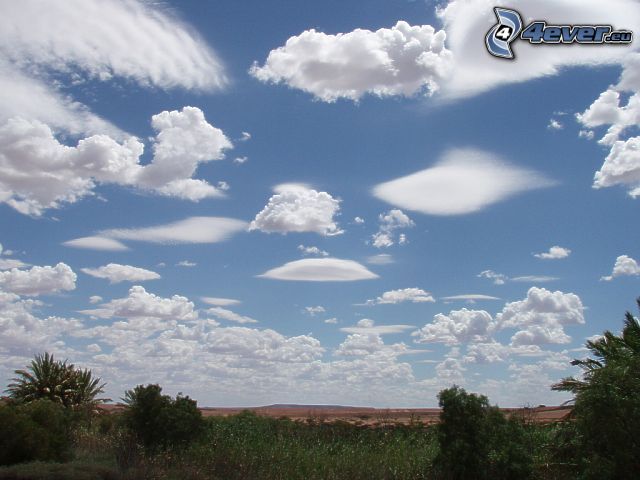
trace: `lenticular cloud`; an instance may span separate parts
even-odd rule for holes
[[[507,164],[491,154],[476,149],[454,149],[446,153],[440,162],[430,168],[374,186],[373,192],[376,197],[398,207],[433,215],[459,215],[477,212],[493,204],[524,191],[552,186],[556,183],[537,172]]]

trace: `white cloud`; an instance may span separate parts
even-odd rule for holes
[[[502,362],[506,360],[511,353],[511,348],[494,341],[484,343],[478,343],[470,344],[467,348],[464,359],[465,363],[483,364]]]
[[[64,340],[65,336],[82,328],[82,323],[75,319],[69,319],[53,316],[42,318],[37,317],[34,312],[42,303],[31,299],[20,299],[17,295],[0,290],[0,336],[0,358],[7,360],[14,358],[26,359],[39,352],[46,351],[57,353],[66,348]]]
[[[235,299],[215,297],[201,297],[201,299],[204,303],[215,306],[228,306],[237,305],[241,303],[241,301]]]
[[[75,283],[77,276],[69,266],[61,262],[54,267],[48,266],[35,266],[27,270],[20,270],[15,268],[7,271],[0,272],[0,287],[3,291],[19,295],[34,296],[56,293],[57,292],[74,290],[76,287]]]
[[[558,246],[551,246],[548,252],[544,252],[533,255],[537,258],[544,259],[562,259],[568,257],[571,253],[570,249]]]
[[[552,118],[547,126],[548,129],[553,130],[561,130],[565,127],[564,126],[561,122],[557,120]]]
[[[222,195],[221,190],[204,181],[192,178],[199,163],[223,158],[223,150],[232,145],[220,130],[207,123],[201,110],[194,107],[184,107],[181,111],[163,112],[152,117],[152,125],[158,133],[153,147],[154,155],[150,164],[142,166],[140,160],[145,146],[134,136],[119,143],[107,135],[96,135],[81,139],[74,148],[60,143],[46,123],[14,117],[0,127],[0,164],[3,174],[0,184],[0,200],[24,214],[39,216],[45,209],[59,208],[65,203],[74,203],[92,193],[97,183],[113,183],[126,186],[133,186],[160,194],[196,201],[206,197]]]
[[[493,280],[494,284],[498,285],[502,285],[509,279],[506,275],[495,272],[491,270],[486,270],[481,272],[476,276],[479,278],[485,278]]]
[[[128,0],[46,2],[27,0],[6,5],[0,20],[0,90],[0,121],[19,115],[41,121],[72,134],[121,133],[118,129],[89,111],[87,107],[72,99],[55,86],[62,79],[68,83],[89,80],[107,81],[119,77],[136,82],[143,86],[156,86],[164,89],[178,87],[208,91],[222,87],[226,82],[222,65],[212,50],[189,27],[172,15],[168,9],[146,3]],[[101,19],[100,28],[90,19]],[[58,75],[52,78],[51,72],[64,74],[67,78]]]
[[[564,293],[560,291],[551,292],[543,288],[531,287],[527,293],[527,297],[523,300],[506,304],[501,313],[495,317],[501,328],[520,328],[511,338],[513,346],[523,345],[560,344],[570,342],[570,338],[564,331],[564,326],[584,323],[583,306],[579,297],[572,293]]]
[[[253,64],[250,73],[262,82],[281,83],[310,93],[318,99],[331,103],[342,97],[356,101],[366,94],[372,94],[381,97],[396,95],[410,96],[421,93],[431,94],[438,89],[443,78],[447,75],[451,61],[451,54],[444,46],[446,36],[444,31],[437,31],[429,25],[413,26],[401,20],[395,26],[372,31],[360,29],[335,35],[309,30],[288,39],[285,45],[270,52],[264,65]]]
[[[442,300],[449,301],[466,301],[472,303],[477,301],[494,300],[498,300],[500,298],[481,294],[463,294],[459,295],[442,297]]]
[[[358,216],[357,215],[354,219],[354,223],[359,224],[364,224],[365,222],[366,221],[362,218]]]
[[[245,142],[251,139],[252,137],[252,135],[248,132],[245,131],[241,132],[241,137],[237,140],[244,142]]]
[[[219,307],[214,307],[207,309],[207,313],[212,315],[218,319],[225,320],[242,324],[253,323],[257,323],[258,321],[250,317],[240,315],[230,310]]]
[[[396,242],[401,245],[406,243],[406,237],[404,234],[400,234],[397,240],[395,237],[395,231],[400,229],[413,227],[415,224],[405,213],[398,209],[393,209],[388,212],[380,214],[378,218],[379,220],[379,231],[372,236],[372,243],[374,247],[381,248],[391,247]]]
[[[513,277],[509,277],[506,275],[489,270],[486,270],[477,275],[478,278],[484,278],[492,280],[495,285],[503,285],[508,281],[513,282],[530,283],[549,282],[558,280],[558,277],[537,275],[529,275]]]
[[[351,334],[372,335],[383,335],[403,333],[408,330],[415,328],[414,326],[401,324],[397,325],[375,325],[375,321],[368,319],[362,319],[357,322],[356,326],[350,327],[344,327],[340,328],[340,331]]]
[[[88,237],[83,237],[63,242],[63,245],[69,247],[86,249],[110,251],[124,251],[128,250],[128,247],[119,241],[109,238],[97,236],[90,236]]]
[[[86,274],[97,278],[108,279],[111,284],[127,281],[130,282],[135,282],[158,279],[161,278],[159,274],[155,272],[134,266],[111,263],[110,264],[96,268],[82,268],[81,271]]]
[[[267,233],[312,232],[326,236],[337,235],[342,233],[334,219],[340,210],[339,201],[326,192],[319,192],[304,184],[282,184],[274,188],[275,193],[270,199],[262,211],[258,213],[250,225],[249,230],[260,230]]]
[[[102,297],[98,295],[94,295],[90,297],[89,296],[89,301],[91,304],[95,304],[99,303],[103,301],[103,297]]]
[[[511,278],[508,280],[515,282],[531,283],[535,283],[550,282],[558,280],[558,277],[538,275],[528,275],[526,276],[520,276]]]
[[[15,268],[23,268],[29,265],[25,263],[18,259],[8,258],[0,258],[0,270],[9,270]]]
[[[302,255],[316,256],[325,257],[329,256],[329,253],[315,246],[308,246],[300,245],[296,248],[304,254]]]
[[[622,255],[617,257],[611,276],[605,276],[601,277],[601,280],[610,281],[617,277],[624,276],[636,276],[640,275],[640,267],[636,260],[626,255]]]
[[[394,260],[391,254],[379,254],[377,255],[367,257],[366,262],[373,265],[386,265],[394,263]]]
[[[334,258],[315,258],[313,259],[305,259],[289,262],[279,267],[270,270],[259,276],[272,279],[298,281],[352,281],[372,279],[379,277],[362,265],[354,261]]]
[[[337,324],[338,322],[337,318],[333,317],[335,318],[331,318],[324,320],[325,325],[326,324]]]
[[[640,137],[632,137],[625,141],[618,141],[614,142],[600,170],[595,173],[593,188],[602,188],[617,185],[622,185],[627,186],[631,189],[629,193],[632,197],[636,197],[640,195]]]
[[[320,313],[325,313],[326,311],[324,307],[322,306],[317,306],[313,307],[305,307],[304,312],[311,316],[314,316]]]
[[[394,205],[410,210],[433,215],[458,215],[476,212],[519,193],[535,189],[552,186],[554,182],[534,171],[509,165],[494,155],[475,149],[450,149],[435,166],[416,173],[380,184],[374,187],[373,192],[376,197]]]
[[[485,342],[496,328],[496,323],[488,312],[481,310],[469,310],[465,308],[455,311],[451,311],[448,315],[440,314],[435,315],[432,323],[426,325],[422,328],[412,333],[412,336],[416,337],[415,343],[427,343],[440,342],[452,345],[469,342]]]
[[[375,333],[355,333],[350,335],[339,345],[334,354],[338,356],[355,357],[364,357],[380,353],[386,353],[394,356],[409,352],[405,344],[401,343],[386,345],[379,334]]]
[[[248,161],[248,157],[246,156],[241,156],[243,157],[238,157],[234,158],[233,163],[241,165],[247,162]]]
[[[183,296],[175,295],[170,298],[163,298],[147,292],[142,286],[132,286],[129,291],[127,297],[112,300],[101,305],[96,309],[80,311],[80,313],[106,319],[117,317],[131,319],[143,318],[156,319],[173,322],[196,320],[198,316],[193,303]]]
[[[152,117],[152,127],[158,132],[153,147],[154,156],[151,163],[143,168],[139,175],[138,184],[143,187],[157,190],[159,193],[195,201],[208,197],[221,195],[220,191],[203,180],[191,179],[200,163],[224,158],[224,150],[234,147],[222,131],[207,122],[202,111],[195,107],[185,107],[180,111],[164,111]]]
[[[367,303],[371,305],[376,304],[396,304],[406,302],[416,303],[435,302],[435,300],[430,293],[418,288],[406,288],[404,289],[398,289],[385,292],[374,300],[368,300]]]
[[[197,263],[186,260],[184,260],[177,263],[176,262],[176,266],[182,267],[189,268],[197,266]]]
[[[115,239],[147,242],[165,244],[185,244],[216,243],[226,240],[234,234],[246,229],[246,223],[235,219],[220,217],[190,217],[183,220],[167,224],[151,227],[124,229],[112,229],[99,232],[100,236]]]
[[[485,33],[497,22],[493,10],[494,4],[484,0],[453,0],[438,12],[447,33],[447,47],[451,50],[454,60],[450,74],[442,85],[442,95],[451,99],[474,95],[506,84],[521,83],[535,78],[556,75],[566,67],[579,66],[610,65],[620,63],[629,52],[629,47],[608,46],[567,48],[542,47],[519,40],[512,44],[518,60],[509,62],[491,56],[487,53],[484,43]],[[633,31],[640,29],[640,13],[634,0],[614,0],[604,3],[597,0],[580,1],[572,0],[524,0],[513,6],[522,14],[524,23],[536,19],[555,24],[566,22],[576,25],[584,25],[596,23],[607,24]]]

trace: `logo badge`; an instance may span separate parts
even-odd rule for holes
[[[511,42],[517,38],[523,26],[521,18],[517,11],[499,7],[495,7],[494,10],[498,23],[491,28],[485,37],[485,41],[487,49],[493,56],[509,59],[516,58],[510,46]]]

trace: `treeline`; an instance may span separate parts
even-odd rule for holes
[[[339,422],[328,423],[313,418],[305,422],[260,417],[248,411],[231,417],[203,418],[194,400],[180,394],[174,398],[163,394],[160,385],[140,385],[124,394],[126,408],[119,414],[100,413],[96,406],[103,401],[104,385],[88,371],[60,361],[47,354],[37,356],[26,370],[16,370],[16,377],[8,387],[9,400],[0,406],[0,466],[0,479],[194,479],[432,479],[437,480],[496,479],[640,479],[640,322],[627,312],[621,335],[605,332],[600,339],[587,342],[591,357],[572,362],[584,369],[582,378],[566,378],[551,388],[573,392],[575,405],[570,421],[544,425],[531,422],[524,416],[506,416],[484,396],[470,393],[457,386],[441,391],[438,397],[441,410],[440,424],[429,427],[417,421],[409,425],[386,424],[376,429]]]

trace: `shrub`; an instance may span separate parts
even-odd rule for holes
[[[515,419],[507,420],[497,407],[491,407],[486,396],[470,394],[460,387],[454,386],[439,393],[439,403],[441,408],[440,423],[437,428],[437,437],[440,449],[434,461],[434,469],[437,477],[448,480],[483,479],[526,479],[531,475],[532,459],[526,447],[523,426]]]
[[[48,400],[38,400],[25,405],[10,405],[0,406],[0,465],[7,465],[36,460],[45,460],[62,461],[70,458],[72,443],[70,431],[71,427],[71,419],[69,414],[63,407]]]
[[[126,391],[124,400],[128,407],[124,414],[124,423],[142,445],[147,453],[155,453],[161,450],[180,449],[185,447],[190,443],[200,437],[204,427],[202,416],[197,407],[197,402],[180,394],[174,399],[167,395],[162,395],[162,388],[158,385],[149,385],[145,386],[139,385],[132,390]]]

